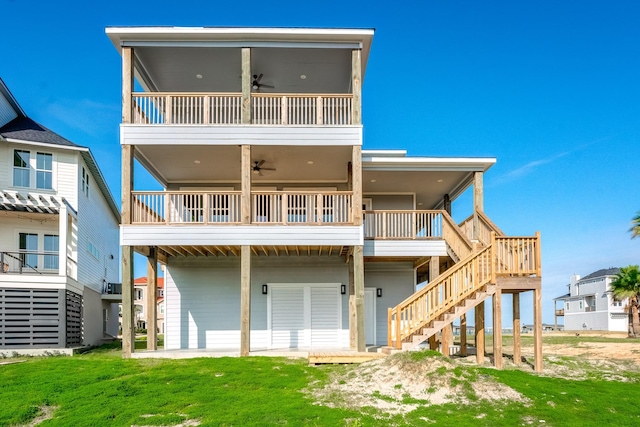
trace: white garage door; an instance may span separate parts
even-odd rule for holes
[[[319,348],[335,348],[340,346],[339,342],[341,319],[341,297],[339,291],[339,284],[269,284],[270,317],[271,343],[271,348],[300,348],[304,347]]]

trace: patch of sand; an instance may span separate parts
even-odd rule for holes
[[[53,415],[55,411],[60,407],[56,406],[49,406],[43,405],[38,408],[40,413],[32,420],[27,424],[22,425],[19,427],[34,427],[39,425],[46,420],[53,419]]]
[[[413,411],[419,406],[438,405],[446,403],[464,404],[474,400],[529,402],[526,398],[506,385],[496,382],[492,378],[464,370],[456,369],[456,363],[443,357],[428,357],[418,361],[413,361],[408,353],[404,353],[363,363],[344,374],[336,374],[325,388],[311,391],[320,404],[333,407],[344,407],[358,409],[366,407],[373,407],[389,414],[403,414]]]

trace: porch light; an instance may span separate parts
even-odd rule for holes
[[[377,287],[376,292],[377,297],[382,297],[382,288],[378,288]]]
[[[340,288],[341,294],[344,295],[346,294],[346,285],[342,284]]]
[[[262,287],[262,294],[265,295],[268,293],[268,286],[267,284],[263,284]]]

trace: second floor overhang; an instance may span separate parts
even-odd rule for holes
[[[241,92],[242,48],[251,48],[251,77],[261,75],[259,92],[312,93],[349,93],[351,84],[351,50],[359,50],[362,54],[362,74],[364,74],[374,32],[370,29],[290,28],[171,27],[107,27],[106,33],[119,52],[124,48],[134,48],[134,69],[136,78],[146,92]]]

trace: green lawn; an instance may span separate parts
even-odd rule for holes
[[[331,374],[348,372],[349,367],[333,366],[308,367],[305,360],[257,357],[241,358],[211,358],[172,360],[137,359],[122,360],[118,349],[111,346],[73,357],[28,358],[22,363],[0,365],[0,426],[24,425],[37,416],[43,406],[55,408],[53,418],[43,422],[41,426],[173,426],[182,425],[221,426],[254,426],[277,425],[304,426],[356,426],[419,425],[498,426],[528,425],[569,426],[638,425],[640,421],[640,375],[637,371],[622,373],[623,382],[606,381],[595,375],[589,380],[579,381],[544,377],[526,372],[512,370],[498,371],[491,369],[461,366],[454,369],[471,371],[474,376],[490,376],[520,392],[530,400],[531,404],[513,403],[478,403],[462,406],[452,404],[422,407],[406,415],[386,416],[371,408],[359,411],[321,406],[314,403],[305,390],[312,384],[323,384]],[[334,402],[339,403],[342,398],[336,397]]]

